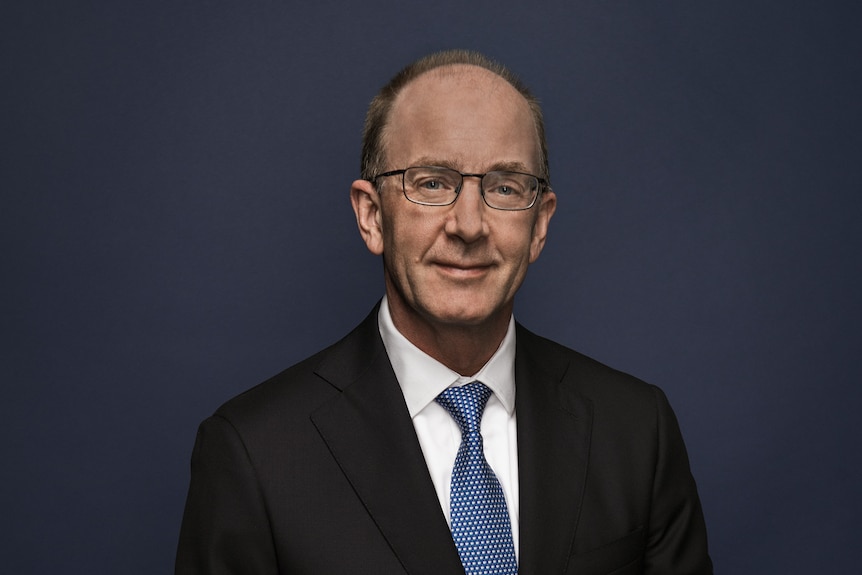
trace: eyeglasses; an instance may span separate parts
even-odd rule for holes
[[[480,178],[480,191],[485,203],[491,208],[512,211],[529,209],[534,205],[539,194],[549,184],[545,179],[526,173],[507,171],[494,171],[483,174],[461,173],[454,169],[431,166],[422,166],[384,172],[369,179],[374,184],[378,178],[402,175],[402,190],[406,198],[413,203],[430,206],[446,206],[455,202],[461,192],[464,177]]]

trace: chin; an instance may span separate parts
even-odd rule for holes
[[[479,326],[486,323],[494,317],[502,313],[501,309],[487,307],[487,301],[472,307],[468,302],[460,300],[453,296],[453,298],[438,305],[432,305],[425,307],[426,315],[435,323],[452,326]]]

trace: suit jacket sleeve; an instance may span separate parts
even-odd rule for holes
[[[676,418],[663,392],[654,386],[656,401],[657,437],[657,454],[648,532],[646,536],[645,573],[652,574],[707,575],[713,572],[707,549],[706,530],[696,486],[689,467],[689,461]]]
[[[241,439],[229,421],[217,415],[204,421],[199,428],[192,457],[190,486],[179,541],[175,570],[176,575],[224,575],[235,574],[252,575],[277,573],[276,557],[264,502],[253,467]]]

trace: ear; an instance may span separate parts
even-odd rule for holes
[[[537,207],[538,214],[533,227],[533,233],[530,248],[530,257],[529,262],[532,263],[537,260],[545,244],[550,220],[554,213],[556,208],[556,197],[554,192],[549,188],[541,194],[540,203]]]
[[[370,181],[360,179],[353,182],[350,192],[350,197],[360,233],[369,251],[376,255],[381,255],[383,251],[383,238],[381,222],[381,197]]]

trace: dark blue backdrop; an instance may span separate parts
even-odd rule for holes
[[[530,328],[665,388],[678,413],[702,496],[717,571],[735,574],[851,572],[859,566],[860,504],[860,292],[862,10],[857,2],[673,1],[507,2],[443,0],[407,8],[403,2],[66,2],[8,1],[0,8],[2,316],[0,423],[2,429],[0,571],[8,573],[170,573],[188,477],[188,461],[197,424],[224,400],[336,339],[362,318],[382,293],[379,262],[364,251],[346,195],[358,168],[360,126],[367,101],[391,74],[418,55],[450,46],[478,49],[512,66],[543,100],[549,128],[552,179],[560,201],[547,248],[519,296],[517,317]]]

